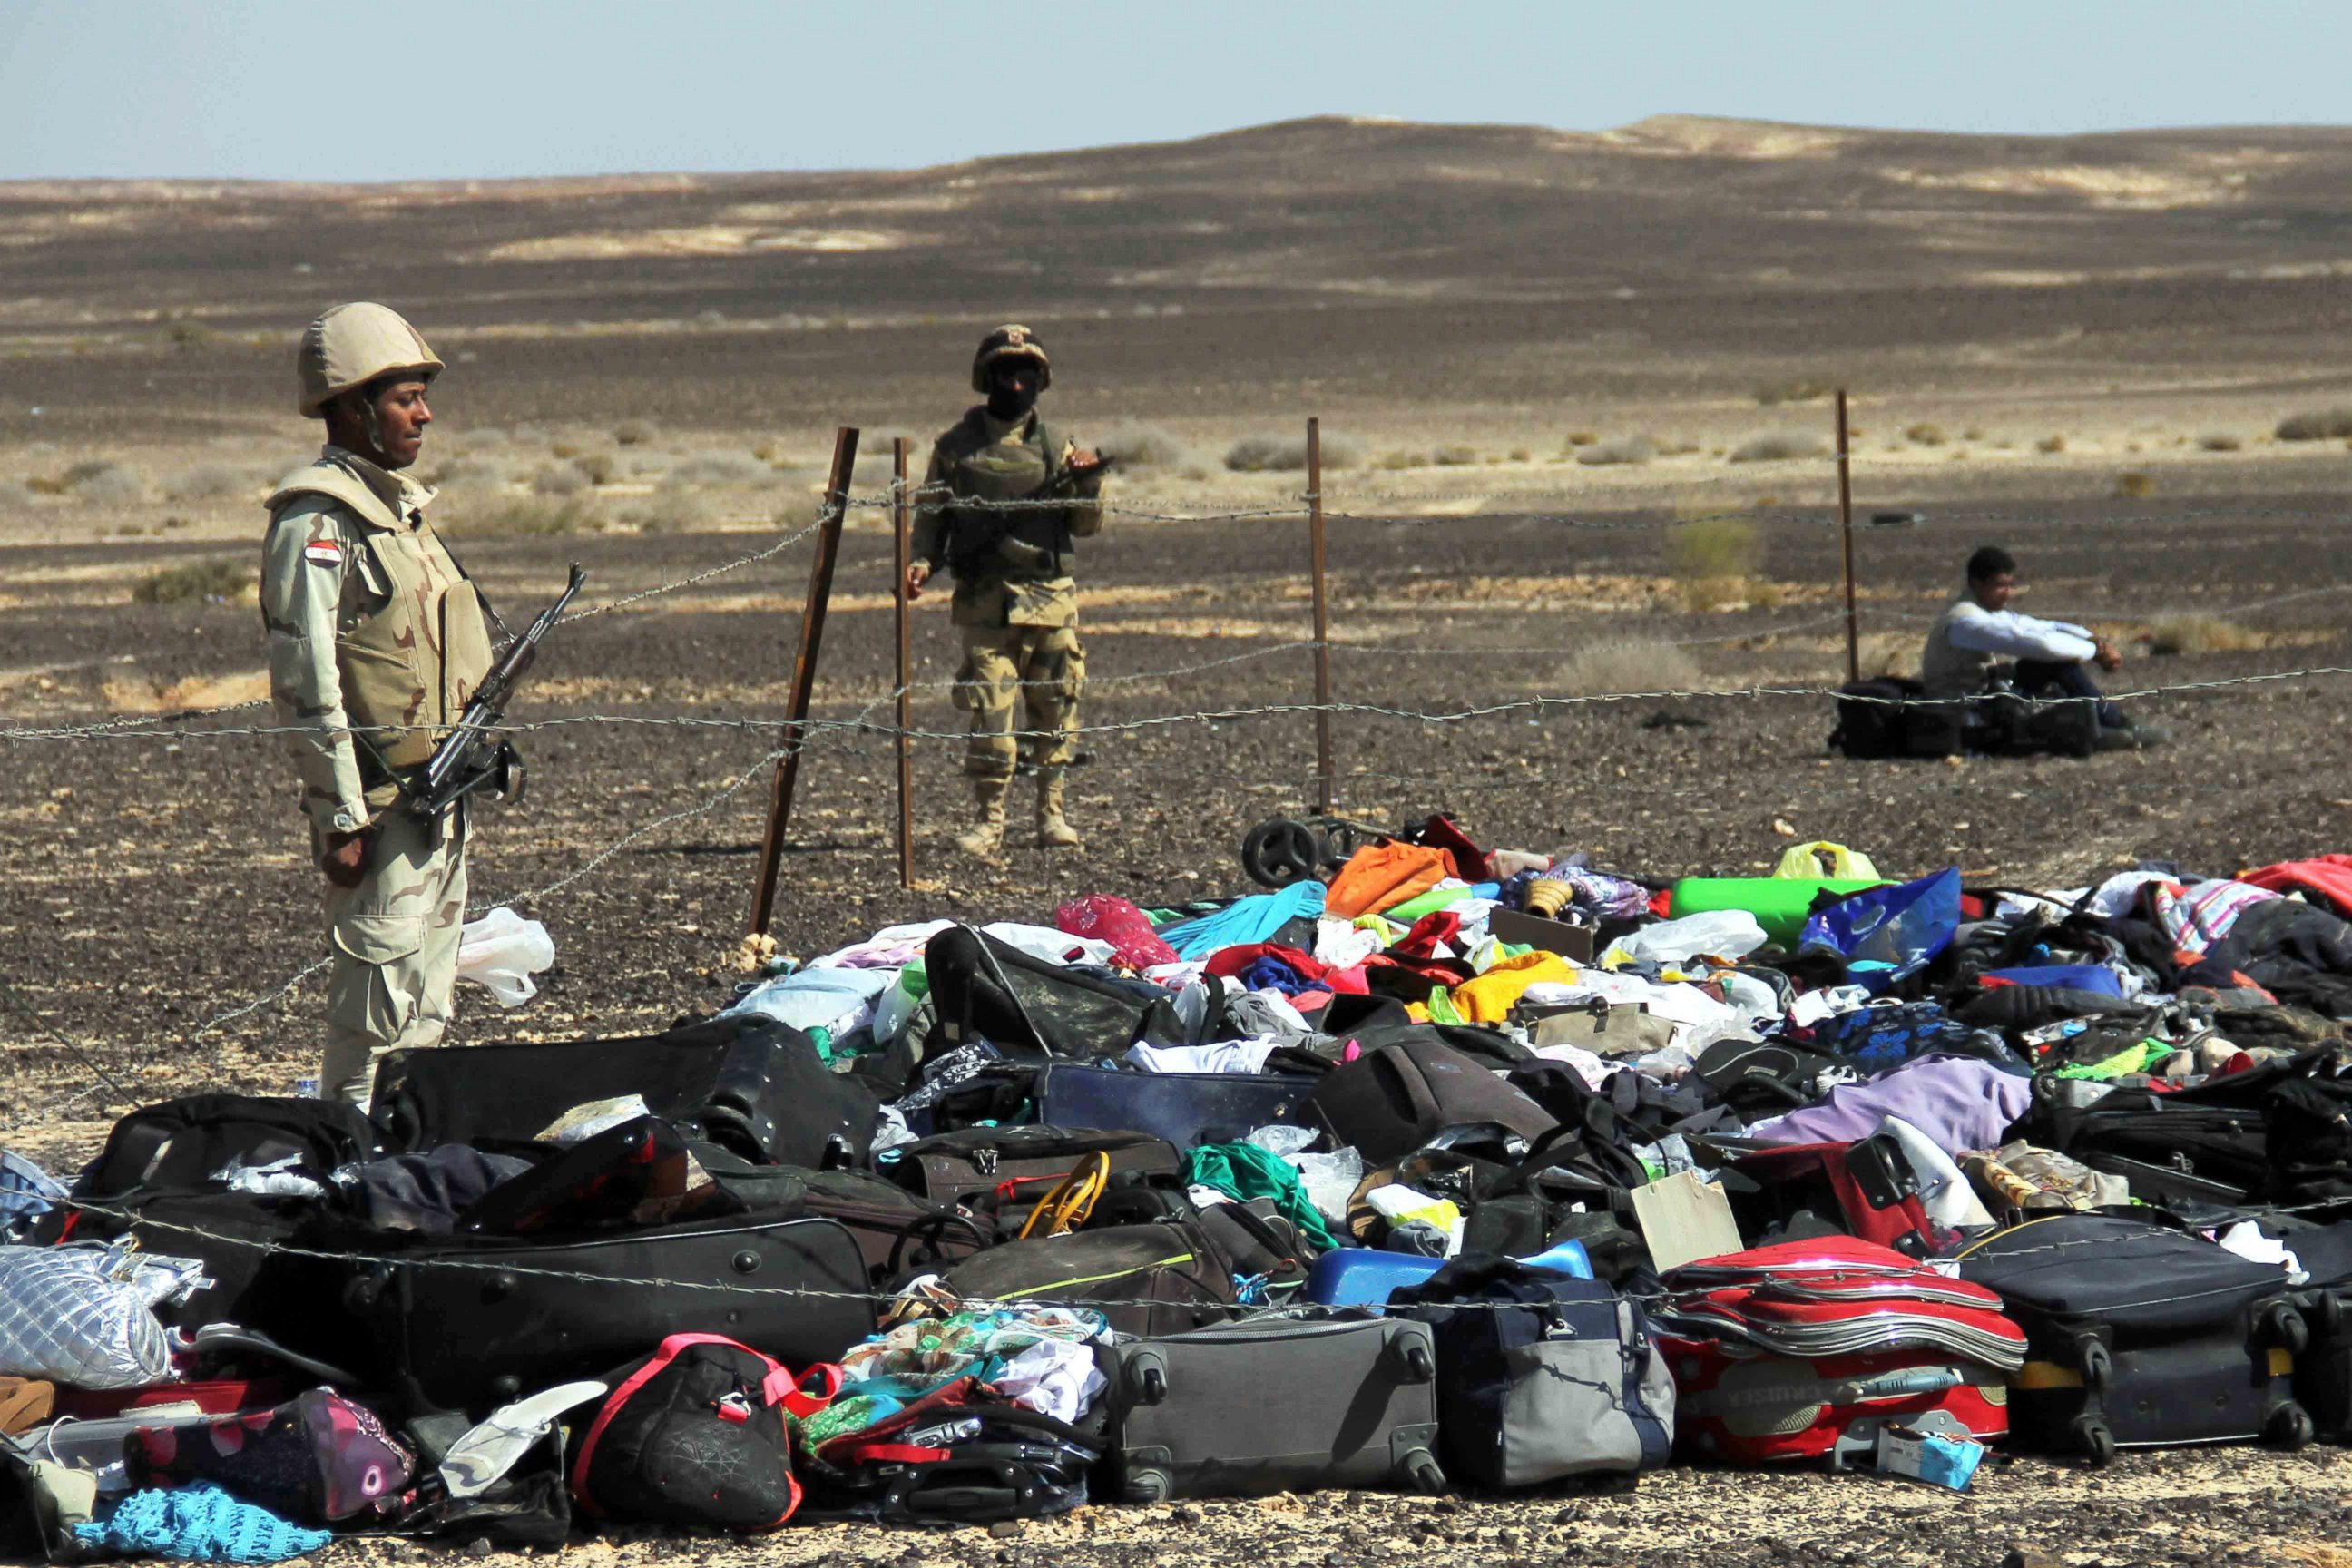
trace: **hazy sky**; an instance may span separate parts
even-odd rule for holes
[[[182,176],[369,180],[597,173],[924,165],[985,154],[1174,138],[1330,111],[1600,130],[1664,111],[1958,131],[2049,132],[2167,125],[2352,122],[2352,5],[2333,0],[1987,0],[1932,5],[1896,0],[1622,0],[1522,4],[1185,0],[917,4],[908,0],[837,0],[828,5],[565,0],[0,0],[0,177]]]

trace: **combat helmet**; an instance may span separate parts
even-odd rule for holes
[[[1030,328],[1016,324],[1008,324],[996,329],[982,339],[971,367],[971,383],[974,392],[987,395],[987,368],[1001,358],[1020,357],[1034,360],[1039,371],[1039,391],[1044,391],[1051,385],[1051,363],[1043,344]]]
[[[415,329],[400,315],[380,303],[358,302],[331,307],[308,327],[298,350],[299,411],[305,417],[320,417],[323,405],[341,394],[396,372],[414,372],[428,382],[445,367]]]

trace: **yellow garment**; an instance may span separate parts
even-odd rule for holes
[[[1455,1009],[1465,1022],[1481,1025],[1506,1021],[1514,1004],[1530,986],[1540,984],[1574,984],[1577,969],[1559,955],[1533,951],[1499,961],[1480,975],[1455,987],[1450,994]]]

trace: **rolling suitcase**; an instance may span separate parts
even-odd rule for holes
[[[1173,1181],[1181,1177],[1184,1163],[1172,1144],[1149,1133],[1041,1125],[1004,1127],[973,1127],[900,1144],[878,1163],[881,1173],[909,1191],[940,1205],[964,1204],[997,1211],[1034,1202],[1076,1171],[1087,1157],[1098,1152],[1108,1156],[1112,1174]]]
[[[849,1230],[831,1220],[751,1215],[592,1236],[422,1246],[360,1261],[338,1295],[359,1319],[352,1341],[374,1350],[380,1381],[416,1409],[464,1410],[476,1415],[568,1378],[595,1377],[680,1331],[723,1333],[795,1366],[829,1361],[875,1330],[876,1312],[866,1258]]]
[[[1392,1162],[1451,1128],[1492,1127],[1533,1143],[1559,1123],[1528,1094],[1506,1081],[1479,1059],[1432,1040],[1409,1040],[1378,1046],[1319,1079],[1307,1100],[1308,1124],[1327,1131],[1341,1145],[1355,1147],[1370,1163]]]
[[[1937,1241],[1938,1228],[1927,1215],[1916,1174],[1893,1137],[1881,1133],[1851,1144],[1823,1143],[1782,1145],[1743,1153],[1721,1168],[1722,1184],[1742,1235],[1753,1238],[1801,1237],[1826,1229],[1846,1232],[1864,1241],[1923,1257]]]
[[[1053,1126],[1126,1131],[1151,1134],[1183,1151],[1209,1142],[1240,1142],[1258,1127],[1276,1124],[1305,1127],[1305,1100],[1319,1080],[1314,1078],[1236,1074],[1163,1074],[1110,1068],[1055,1065],[1039,1074],[1034,1089],[1038,1121]]]
[[[806,1036],[770,1019],[749,1016],[719,1019],[635,1038],[396,1051],[386,1056],[378,1070],[370,1115],[396,1149],[420,1152],[444,1143],[509,1144],[532,1141],[561,1115],[582,1104],[637,1094],[652,1114],[676,1123],[684,1135],[707,1139],[754,1162],[816,1166],[861,1164],[869,1150],[880,1103],[864,1082],[829,1070]]]
[[[1445,1485],[1436,1457],[1438,1416],[1434,1348],[1426,1324],[1398,1319],[1340,1321],[1263,1317],[1161,1338],[1123,1340],[1104,1354],[1110,1364],[1111,1459],[1126,1500],[1141,1503],[1337,1488],[1410,1487],[1434,1493]]]
[[[2294,1355],[2309,1344],[2309,1330],[2278,1266],[2248,1261],[2195,1235],[2119,1215],[2065,1214],[2027,1222],[1973,1243],[1958,1255],[1961,1278],[1996,1291],[2027,1335],[2030,1359],[2011,1381],[2011,1414],[2013,1441],[2047,1451],[2077,1451],[2104,1465],[2117,1448],[2263,1439],[2293,1449],[2311,1439],[2315,1423],[2294,1396]]]
[[[1667,1276],[1670,1296],[1657,1314],[1677,1390],[1677,1437],[1685,1454],[1739,1464],[1801,1460],[1871,1451],[1880,1430],[1894,1425],[1987,1441],[2008,1433],[2006,1378],[2024,1361],[2024,1336],[2001,1312],[2000,1298],[1989,1289],[1950,1279],[1886,1247],[1841,1236],[1781,1243],[1689,1264]]]

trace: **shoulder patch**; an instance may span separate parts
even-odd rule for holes
[[[342,546],[336,541],[330,539],[319,539],[307,543],[303,549],[303,557],[309,563],[330,568],[341,568],[344,558]]]

